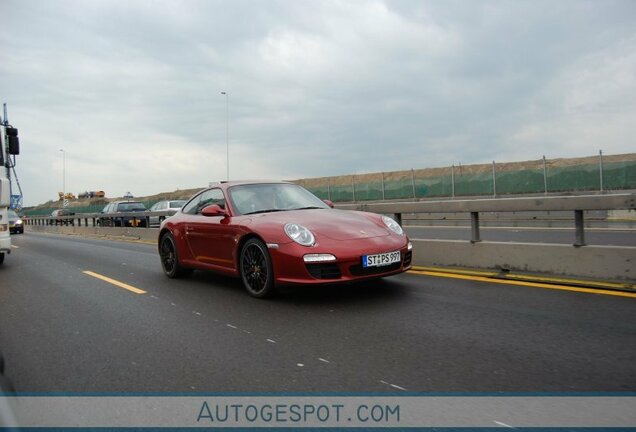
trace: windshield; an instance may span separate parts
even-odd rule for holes
[[[118,211],[120,212],[139,211],[143,211],[147,210],[143,203],[137,202],[130,202],[128,203],[120,203],[118,206]]]
[[[308,191],[300,186],[293,184],[280,183],[276,184],[255,184],[234,186],[229,189],[229,197],[235,211],[239,214],[249,214],[279,211],[317,208],[322,209],[329,208],[325,203]]]
[[[183,205],[187,202],[184,200],[179,200],[175,201],[170,201],[169,204],[169,208],[178,208],[176,209],[183,207]]]
[[[8,214],[9,219],[19,219],[19,217],[16,213],[15,211],[10,210],[9,209]]]

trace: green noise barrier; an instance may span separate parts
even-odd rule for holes
[[[440,197],[503,196],[525,194],[581,192],[592,192],[636,189],[636,153],[619,155],[602,155],[580,158],[527,161],[523,162],[482,164],[392,172],[303,179],[295,180],[320,198],[338,202],[394,200],[402,200]],[[50,215],[53,210],[61,207],[60,202],[46,206],[23,210],[24,214],[32,216]],[[68,206],[74,213],[99,213],[106,204],[105,202],[87,206]],[[159,198],[152,200],[140,199],[149,209]]]

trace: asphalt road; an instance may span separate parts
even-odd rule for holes
[[[548,243],[565,244],[573,244],[575,239],[575,233],[573,228],[550,228],[540,227],[530,228],[508,227],[480,227],[480,233],[481,239],[487,241],[510,242]],[[586,244],[593,245],[636,246],[636,229],[592,228],[587,228],[585,232]],[[457,227],[405,226],[404,228],[410,238],[420,239],[471,240],[471,227]]]
[[[288,289],[272,301],[249,298],[237,280],[199,271],[184,280],[168,280],[162,273],[155,248],[151,245],[29,233],[13,237],[16,248],[0,269],[0,349],[6,357],[6,372],[20,392],[445,392],[636,391],[636,299],[406,274],[374,283],[351,286]],[[137,294],[82,272],[91,271],[144,290],[146,294]]]

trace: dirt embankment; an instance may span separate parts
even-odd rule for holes
[[[433,178],[450,176],[452,170],[456,176],[469,175],[492,172],[492,164],[474,164],[470,165],[459,165],[452,167],[443,167],[387,172],[300,179],[291,181],[309,188],[317,188],[333,186],[346,186],[354,184],[375,183],[402,181],[414,178]],[[530,170],[543,170],[543,159],[529,161],[513,162],[496,162],[496,169],[497,173]],[[590,157],[574,158],[546,159],[548,169],[578,166],[587,166],[599,163],[599,156],[588,156]],[[204,187],[179,190],[141,197],[135,197],[136,200],[148,203],[164,200],[181,199],[187,199]],[[117,198],[94,198],[69,201],[69,208],[78,208],[103,205],[111,201],[125,199],[117,196]],[[615,155],[603,155],[603,163],[626,162],[636,162],[636,153]],[[61,208],[62,201],[50,201],[38,206],[22,209],[26,211]]]

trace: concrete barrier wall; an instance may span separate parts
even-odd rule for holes
[[[68,234],[89,236],[93,235],[98,236],[125,237],[134,240],[156,241],[158,236],[159,230],[155,228],[137,228],[115,227],[88,227],[66,226],[48,226],[26,225],[26,231],[60,234]]]
[[[636,279],[636,247],[606,246],[591,246],[575,247],[570,245],[529,243],[487,242],[470,243],[466,241],[446,240],[427,240],[413,240],[414,254],[414,265],[427,266],[458,267],[478,269],[499,270],[504,269],[514,271],[528,272],[575,277],[619,280],[633,283]]]

